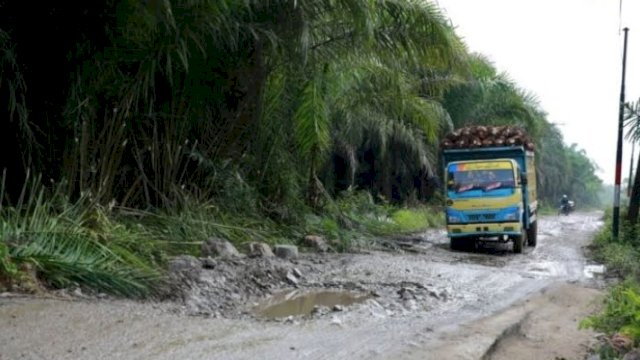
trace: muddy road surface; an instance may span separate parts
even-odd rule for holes
[[[585,249],[602,223],[602,212],[541,217],[537,248],[526,247],[523,254],[512,254],[510,244],[484,244],[472,252],[451,251],[443,230],[434,230],[416,236],[380,241],[386,251],[375,248],[364,249],[356,254],[306,254],[293,261],[271,258],[216,260],[185,259],[180,267],[180,286],[175,289],[178,295],[174,301],[138,302],[84,296],[80,293],[37,298],[6,294],[0,295],[0,359],[389,359],[488,359],[581,358],[594,334],[577,330],[577,322],[592,310],[604,281],[596,273],[601,269],[585,257]]]

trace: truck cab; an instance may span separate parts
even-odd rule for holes
[[[485,148],[483,149],[461,149],[444,151],[445,169],[446,222],[448,235],[451,241],[451,247],[455,249],[468,247],[480,240],[487,241],[512,241],[514,252],[521,253],[524,244],[536,246],[536,217],[535,170],[533,162],[533,154],[521,148]]]

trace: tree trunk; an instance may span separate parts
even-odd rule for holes
[[[380,172],[380,182],[381,192],[386,201],[392,201],[392,188],[391,181],[392,173],[390,168],[390,164],[388,164],[387,160],[388,155],[381,157],[378,163],[380,164],[379,168]]]
[[[262,109],[263,93],[268,75],[268,70],[266,66],[263,45],[261,39],[256,39],[253,44],[253,48],[247,63],[240,64],[236,74],[236,84],[233,90],[238,92],[241,98],[238,103],[235,113],[232,111],[225,120],[225,126],[221,128],[221,132],[215,140],[220,144],[216,154],[222,156],[230,156],[230,154],[237,156],[245,151],[250,144],[250,139],[254,136],[247,136],[252,131],[256,129],[262,115]]]
[[[640,210],[640,170],[638,166],[640,166],[640,155],[638,158],[638,162],[636,166],[636,173],[634,179],[629,205],[627,216],[629,222],[634,225],[637,223],[639,210]]]
[[[311,155],[310,164],[308,184],[307,195],[307,204],[313,208],[311,209],[318,210],[320,207],[320,197],[322,190],[322,185],[320,181],[317,176],[316,163],[316,159],[315,155]],[[315,154],[315,151],[312,151],[312,154]]]

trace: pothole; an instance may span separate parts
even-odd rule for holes
[[[372,294],[351,291],[327,290],[310,291],[308,290],[294,290],[275,294],[253,308],[253,312],[257,317],[271,319],[285,318],[289,316],[298,316],[311,314],[314,310],[322,307],[331,308],[341,307],[363,302],[372,297]]]

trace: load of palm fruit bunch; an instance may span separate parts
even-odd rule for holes
[[[466,148],[494,147],[505,146],[522,146],[527,150],[534,151],[534,144],[531,138],[522,127],[512,126],[489,126],[475,125],[459,128],[446,135],[444,140],[441,143],[441,148],[445,149]]]

